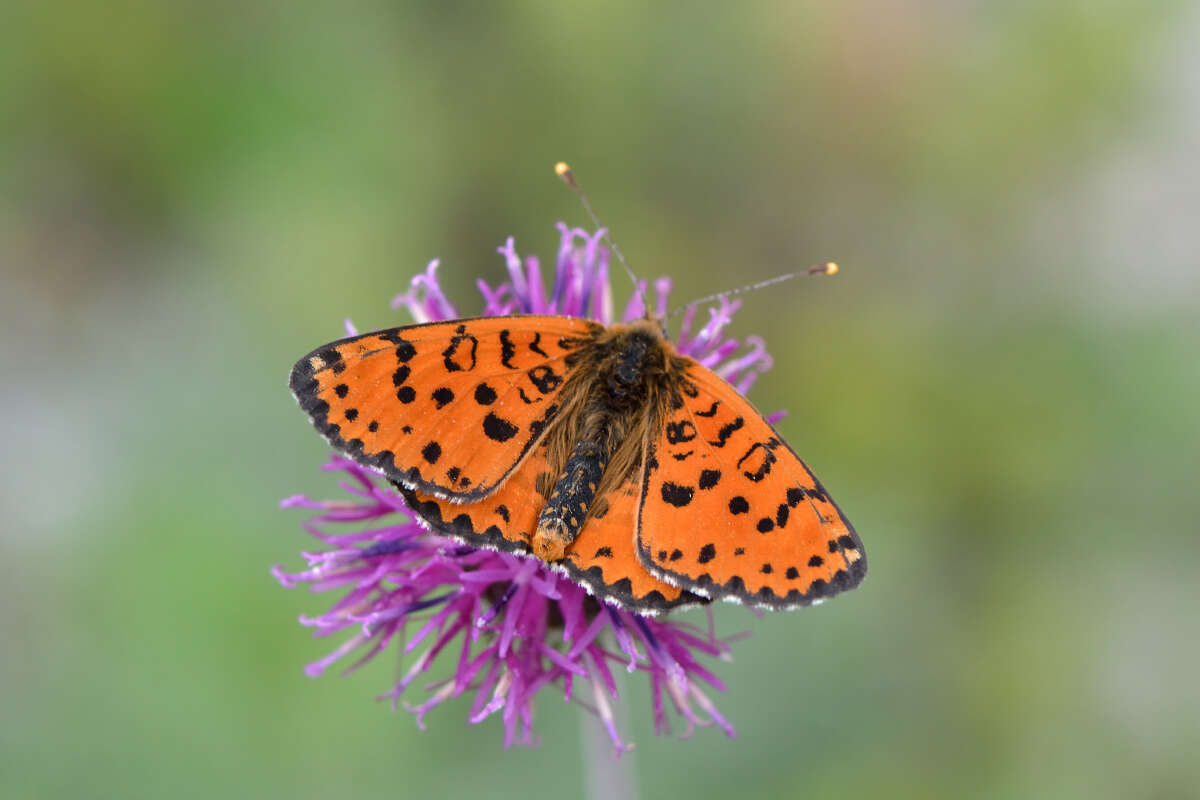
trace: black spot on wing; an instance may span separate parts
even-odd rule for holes
[[[743,456],[736,462],[739,468],[745,467],[742,474],[748,479],[755,482],[761,481],[770,473],[772,465],[777,459],[773,451],[776,445],[771,440],[765,443],[757,442],[751,446]]]
[[[478,404],[486,406],[490,405],[496,401],[497,395],[496,391],[485,382],[477,385],[474,394],[474,398]]]
[[[720,402],[719,400],[714,400],[710,408],[705,411],[698,411],[694,412],[696,416],[711,418],[716,415]]]
[[[749,505],[747,500],[741,496],[734,496],[729,503],[729,509],[732,514],[737,515],[747,513],[749,510]]]
[[[429,441],[422,450],[422,456],[429,464],[435,464],[440,457],[442,451],[440,445],[435,441]]]
[[[692,501],[694,494],[694,489],[689,486],[683,486],[675,484],[671,482],[664,482],[661,491],[661,495],[664,502],[676,507],[685,507]]]
[[[498,416],[494,412],[489,412],[482,424],[484,434],[490,439],[497,442],[505,442],[512,438],[519,432],[519,428],[511,422]]]
[[[701,549],[697,561],[701,564],[707,563],[716,557],[716,551],[714,543],[707,543]]]
[[[500,331],[499,338],[501,345],[501,364],[508,369],[516,369],[515,365],[512,364],[510,360],[516,354],[516,349],[510,338],[510,332],[506,328]]]
[[[563,382],[563,378],[553,371],[549,366],[544,365],[540,365],[527,370],[527,375],[530,380],[543,395],[548,394],[556,389]]]
[[[334,347],[328,347],[318,352],[317,355],[324,363],[324,367],[330,367],[337,363],[342,361],[342,357],[339,351]]]
[[[398,362],[406,362],[412,359],[416,354],[416,350],[413,344],[404,338],[396,331],[385,331],[375,334],[381,339],[389,342],[395,345],[395,356]]]
[[[729,437],[744,426],[744,417],[738,416],[735,420],[723,426],[718,432],[718,436],[717,440],[708,442],[711,445],[719,448],[724,447]]]
[[[397,398],[401,403],[410,404],[416,399],[416,391],[410,386],[402,386],[397,391]]]
[[[721,474],[719,470],[705,469],[700,473],[698,484],[698,488],[702,490],[707,490],[716,486],[720,480]]]
[[[412,343],[399,338],[395,351],[395,356],[398,361],[402,362],[406,362],[412,359],[416,354],[416,350]]]
[[[533,339],[528,345],[529,349],[533,352],[544,357],[548,357],[547,353],[541,349],[540,344],[541,336],[540,332],[536,332]]]
[[[472,371],[477,363],[477,356],[478,340],[472,335],[468,333],[466,325],[459,325],[456,329],[456,333],[443,353],[445,369],[450,372],[463,371]]]
[[[695,439],[697,435],[696,429],[692,422],[686,420],[679,422],[671,422],[666,425],[666,436],[669,443],[674,444],[684,443]]]
[[[449,387],[440,387],[431,394],[436,404],[438,410],[454,400],[454,392]]]

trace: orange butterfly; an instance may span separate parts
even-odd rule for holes
[[[474,545],[535,556],[562,570],[595,595],[636,612],[653,613],[719,598],[776,609],[807,605],[858,585],[867,569],[859,536],[817,479],[750,402],[715,373],[675,349],[655,319],[610,325],[560,316],[511,316],[453,320],[400,327],[335,341],[302,358],[291,371],[291,388],[305,411],[334,448],[389,478],[431,530]]]

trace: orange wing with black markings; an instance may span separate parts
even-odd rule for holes
[[[633,536],[639,492],[636,483],[629,483],[606,495],[595,507],[576,539],[568,547],[564,559],[554,565],[594,595],[640,613],[657,613],[706,600],[651,575],[639,562],[634,552]],[[471,545],[527,554],[531,553],[529,544],[549,485],[554,481],[544,445],[537,447],[495,493],[480,501],[462,504],[401,487],[406,502],[435,532],[457,538]]]
[[[291,387],[300,404],[332,446],[397,483],[462,502],[482,499],[495,491],[533,447],[558,410],[557,398],[568,370],[566,356],[601,326],[578,319],[548,316],[478,318],[401,327],[343,339],[320,348],[299,360],[291,372]]]
[[[816,477],[749,402],[711,371],[693,364],[681,384],[681,401],[650,444],[643,468],[644,491],[637,520],[637,552],[642,564],[659,577],[705,596],[776,608],[808,605],[857,585],[866,573],[866,561],[858,535]]]
[[[481,501],[461,503],[400,487],[401,493],[409,507],[436,533],[454,537],[474,546],[528,554],[531,533],[535,528],[543,497],[543,487],[550,479],[545,444],[539,444],[496,492]]]
[[[568,546],[564,560],[560,564],[570,577],[594,595],[609,599],[626,608],[644,613],[659,613],[676,607],[706,603],[706,599],[648,572],[638,559],[632,542],[641,488],[635,483],[628,483],[605,496],[601,508],[593,511],[577,538]]]

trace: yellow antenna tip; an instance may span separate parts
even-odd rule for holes
[[[839,267],[835,262],[829,262],[824,265],[825,266],[825,270],[824,274],[829,275],[836,275],[839,271]]]
[[[570,188],[578,190],[578,186],[576,182],[572,171],[569,165],[565,162],[560,162],[555,163],[555,172]]]
[[[827,263],[811,267],[806,271],[810,275],[834,275],[838,273],[839,269],[838,265],[833,262],[827,262]]]

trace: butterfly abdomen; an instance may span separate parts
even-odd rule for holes
[[[531,542],[535,554],[549,562],[562,559],[566,549],[579,533],[592,505],[610,455],[602,440],[583,440],[576,443],[559,479],[539,516],[537,528]]]

